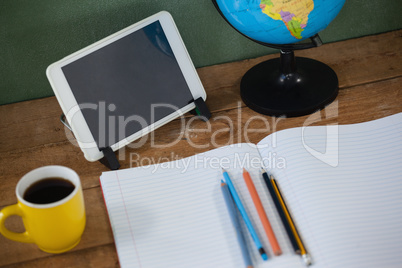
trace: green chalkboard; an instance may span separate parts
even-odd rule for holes
[[[10,103],[54,95],[44,73],[49,64],[144,18],[162,10],[170,12],[174,18],[184,41],[196,67],[205,66],[259,56],[276,52],[275,50],[258,45],[237,33],[221,18],[210,0],[188,0],[184,1],[172,0],[44,0],[37,1],[28,0],[0,0],[0,105]],[[344,7],[336,19],[319,35],[325,43],[389,31],[402,28],[402,2],[394,0],[347,0]]]

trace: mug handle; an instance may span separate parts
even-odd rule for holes
[[[32,243],[34,242],[32,238],[29,235],[27,231],[23,232],[24,233],[19,233],[8,230],[5,226],[5,222],[7,218],[13,215],[17,215],[21,217],[23,217],[23,212],[19,205],[17,204],[13,204],[15,205],[11,205],[4,208],[0,211],[0,232],[3,236],[7,238],[15,241],[28,243]]]

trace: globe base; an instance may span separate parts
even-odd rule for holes
[[[253,67],[243,76],[240,86],[242,99],[247,106],[253,110],[259,113],[272,116],[278,116],[295,117],[310,114],[325,107],[333,101],[337,97],[338,91],[338,79],[336,74],[330,67],[323,63],[312,59],[300,57],[294,57],[293,51],[281,51],[281,57],[263,62]]]

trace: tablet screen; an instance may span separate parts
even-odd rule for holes
[[[165,117],[178,109],[182,108],[194,100],[160,23],[156,21],[143,28],[132,33],[81,58],[62,67],[63,72],[75,98],[80,107],[84,117],[99,148],[108,147]]]

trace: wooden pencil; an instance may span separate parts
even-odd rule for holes
[[[257,191],[253,182],[249,174],[246,169],[243,169],[243,177],[255,206],[260,219],[273,251],[274,255],[278,256],[282,254],[282,252],[271,225],[269,221]]]

